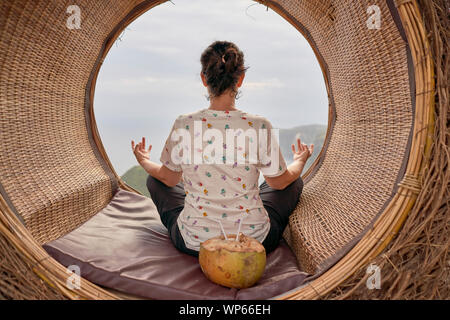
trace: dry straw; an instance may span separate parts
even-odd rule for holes
[[[435,104],[434,113],[435,123],[429,159],[421,171],[422,189],[403,227],[396,237],[382,253],[370,262],[380,266],[382,283],[381,290],[367,290],[366,283],[368,276],[365,272],[366,268],[361,269],[328,294],[323,296],[324,299],[450,299],[450,259],[448,253],[450,242],[450,197],[449,180],[450,172],[449,168],[450,160],[449,148],[450,144],[449,119],[449,56],[450,22],[448,18],[448,2],[441,0],[430,1],[420,0],[419,4],[425,24],[426,35],[430,43],[430,53],[433,57],[435,67],[434,72],[434,78],[436,90],[432,99]]]

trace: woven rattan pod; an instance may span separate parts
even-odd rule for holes
[[[303,195],[290,220],[284,236],[303,268],[317,277],[303,286],[278,297],[282,299],[318,298],[328,293],[382,252],[399,230],[421,194],[430,191],[423,188],[423,171],[429,164],[435,119],[434,66],[421,9],[415,0],[401,1],[276,0],[272,1],[258,0],[292,24],[310,43],[321,66],[329,97],[329,125],[324,147],[317,161],[306,174]],[[74,230],[107,205],[118,187],[134,191],[121,180],[114,170],[99,139],[93,111],[93,99],[97,75],[108,50],[125,27],[142,14],[166,0],[145,0],[75,1],[81,10],[81,29],[69,29],[66,24],[71,1],[11,0],[0,2],[0,260],[0,297],[34,298],[59,297],[101,299],[118,297],[113,293],[83,279],[81,289],[73,290],[66,286],[67,269],[48,256],[42,245]],[[379,14],[381,25],[377,29],[370,20],[373,14]]]

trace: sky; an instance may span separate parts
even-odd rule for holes
[[[121,175],[137,163],[131,149],[131,140],[138,141],[144,136],[152,144],[151,159],[159,164],[160,153],[174,121],[178,115],[193,112],[210,106],[206,98],[207,90],[202,84],[200,76],[200,56],[204,49],[214,41],[219,40],[233,41],[244,53],[245,65],[249,67],[241,89],[240,98],[236,100],[236,107],[247,112],[265,116],[275,128],[288,128],[308,124],[328,124],[328,100],[323,76],[318,62],[306,39],[291,25],[275,12],[256,2],[249,0],[172,0],[152,8],[127,27],[111,48],[100,70],[95,89],[94,112],[99,132],[108,155],[117,173]]]

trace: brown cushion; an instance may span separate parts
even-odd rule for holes
[[[268,255],[265,273],[258,283],[253,287],[239,290],[226,288],[211,282],[204,276],[198,263],[198,259],[178,251],[172,244],[167,231],[160,221],[155,205],[151,199],[120,188],[107,206],[80,227],[66,235],[43,246],[46,251],[64,266],[79,265],[81,272],[81,276],[99,285],[147,298],[156,299],[263,299],[270,298],[302,285],[307,274],[297,268],[295,256],[283,240],[276,250]]]

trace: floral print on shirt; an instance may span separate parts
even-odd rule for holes
[[[199,251],[200,243],[210,238],[222,234],[222,228],[228,234],[235,234],[237,230],[262,242],[270,230],[270,222],[267,213],[259,196],[258,180],[260,172],[265,173],[266,176],[274,176],[281,175],[286,169],[286,164],[280,150],[279,155],[279,167],[268,172],[269,163],[263,165],[258,158],[258,163],[238,164],[237,160],[230,164],[226,163],[226,150],[230,147],[227,141],[223,141],[224,156],[222,157],[223,163],[204,163],[209,159],[204,157],[203,164],[175,164],[170,157],[172,150],[177,143],[170,139],[172,132],[178,128],[184,128],[190,132],[192,139],[200,137],[200,132],[194,132],[194,121],[199,121],[202,125],[202,131],[213,128],[221,131],[225,140],[225,130],[234,128],[237,136],[241,135],[249,128],[272,128],[270,123],[265,117],[249,114],[241,110],[231,111],[221,111],[209,109],[203,109],[196,112],[179,116],[174,123],[160,158],[161,162],[171,170],[183,172],[182,179],[186,195],[184,208],[180,214],[177,221],[179,229],[187,247]],[[202,148],[192,149],[192,154],[197,151],[201,156],[206,147],[214,142],[210,139],[202,140]],[[248,161],[248,150],[243,150],[235,146],[236,157],[238,152]],[[267,145],[271,145],[269,140]]]

